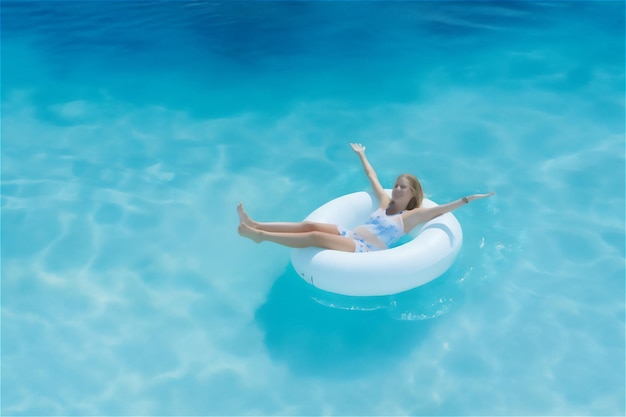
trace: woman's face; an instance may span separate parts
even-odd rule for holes
[[[396,180],[392,193],[392,199],[400,205],[405,206],[407,205],[413,196],[408,180],[402,177],[401,177]]]

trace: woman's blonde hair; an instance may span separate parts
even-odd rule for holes
[[[422,202],[423,198],[423,192],[421,184],[415,176],[411,174],[403,174],[398,177],[398,180],[402,178],[406,179],[410,186],[413,196],[409,202],[406,209],[409,210],[421,207]]]

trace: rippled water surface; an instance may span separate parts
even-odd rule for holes
[[[2,415],[625,415],[624,281],[625,267],[624,2],[126,2],[2,1],[1,271],[2,275]],[[309,287],[289,265],[289,249],[266,243],[258,245],[238,237],[235,207],[240,200],[260,220],[299,220],[328,200],[369,186],[349,142],[362,142],[383,183],[389,187],[399,172],[416,173],[431,200],[446,202],[474,192],[497,191],[497,195],[454,212],[464,228],[464,244],[459,258],[446,274],[426,286],[396,296],[356,298],[336,296]]]

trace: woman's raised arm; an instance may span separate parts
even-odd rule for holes
[[[483,194],[478,194],[470,195],[446,204],[439,205],[435,207],[425,208],[423,207],[414,209],[406,212],[403,216],[403,220],[405,228],[405,232],[407,233],[416,226],[448,212],[452,211],[472,201],[489,197],[495,194],[495,191]]]
[[[366,147],[359,143],[350,143],[350,145],[354,151],[358,155],[360,159],[366,174],[370,182],[374,192],[376,196],[380,202],[380,207],[387,207],[390,201],[390,197],[389,197],[380,183],[377,175],[375,171],[369,162],[365,154]]]

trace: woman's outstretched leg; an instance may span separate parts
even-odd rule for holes
[[[258,222],[251,219],[241,204],[240,203],[237,207],[240,223],[257,230],[269,232],[286,233],[296,233],[319,232],[335,235],[339,235],[336,225],[323,223],[309,222]]]
[[[294,248],[317,247],[348,252],[355,252],[355,244],[354,240],[334,234],[317,231],[307,232],[297,232],[293,233],[287,232],[273,232],[264,230],[256,229],[243,222],[239,226],[239,234],[256,242],[269,241],[285,246]]]

